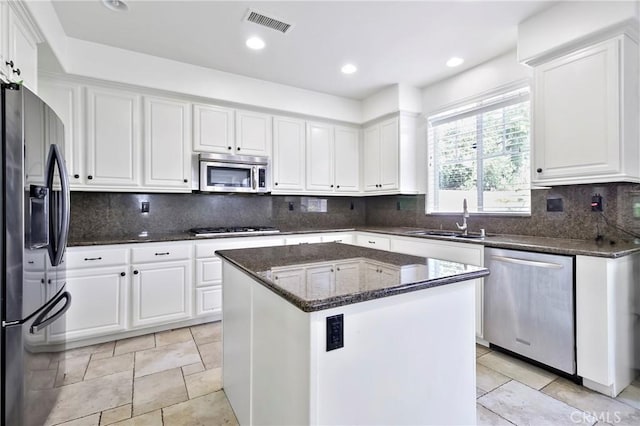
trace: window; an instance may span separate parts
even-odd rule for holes
[[[498,213],[530,213],[530,111],[529,90],[527,86],[478,101],[429,117],[428,144],[429,179],[426,212],[430,213],[462,211],[463,199],[467,199],[469,212]]]

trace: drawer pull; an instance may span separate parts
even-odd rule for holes
[[[34,261],[29,261],[26,263],[30,264],[34,264]]]
[[[161,252],[159,253],[155,253],[156,256],[161,256],[168,255],[171,253],[169,252]]]
[[[375,241],[370,241],[369,239],[368,243],[371,244],[375,244]]]
[[[84,258],[84,261],[91,261],[102,260],[102,257],[97,257],[93,258]]]

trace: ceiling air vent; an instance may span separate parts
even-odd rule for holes
[[[294,26],[272,16],[268,16],[255,10],[249,9],[245,17],[246,21],[250,22],[270,28],[285,34]]]

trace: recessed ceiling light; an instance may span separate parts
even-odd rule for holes
[[[127,11],[128,7],[123,1],[119,0],[102,0],[103,5],[108,8],[114,11],[121,12]]]
[[[257,50],[263,49],[265,46],[265,42],[261,39],[257,37],[252,37],[246,40],[246,46],[250,48],[250,49]]]
[[[342,66],[341,71],[342,73],[347,74],[352,74],[356,72],[357,71],[357,67],[354,65],[349,63]]]
[[[447,66],[450,67],[456,67],[460,65],[464,62],[464,59],[457,57],[451,57],[446,63]]]

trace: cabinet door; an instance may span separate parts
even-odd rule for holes
[[[132,291],[132,326],[138,327],[187,319],[191,317],[193,284],[191,280],[191,261],[179,261],[177,262],[163,262],[133,266]]]
[[[22,21],[12,7],[8,7],[8,51],[7,56],[9,61],[13,61],[13,70],[7,70],[9,77],[12,81],[18,81],[22,80],[24,85],[36,94],[38,90],[37,82],[38,84],[37,73],[38,69],[37,62],[37,47],[36,38],[33,34]]]
[[[535,71],[534,136],[534,151],[533,180],[542,182],[553,179],[604,175],[620,171],[620,156],[619,41],[616,39],[587,48],[536,67]]]
[[[234,109],[226,108],[211,105],[195,104],[193,108],[193,150],[199,152],[233,153],[235,145],[234,138]]]
[[[62,319],[53,323],[49,328],[48,340],[58,342],[93,337],[125,330],[126,306],[126,297],[129,282],[125,265],[105,268],[93,268],[81,270],[67,270],[66,275],[66,289],[72,294],[73,300],[71,306]]]
[[[307,153],[306,170],[307,179],[306,184],[306,189],[310,191],[333,191],[333,131],[332,126],[326,124],[316,123],[307,123],[307,140],[306,149]]]
[[[90,185],[97,185],[117,188],[121,186],[130,187],[139,186],[140,116],[140,97],[127,92],[89,87],[87,91],[87,145],[86,182]]]
[[[383,190],[393,190],[399,188],[399,134],[398,119],[395,118],[380,124],[380,175],[379,188]]]
[[[364,154],[363,158],[364,178],[363,186],[364,191],[378,191],[380,182],[380,125],[375,125],[368,128],[364,129],[364,144],[363,148]]]
[[[82,115],[83,108],[82,101],[82,90],[80,85],[46,79],[40,79],[39,90],[39,95],[53,110],[58,116],[64,125],[64,155],[69,174],[70,184],[72,189],[84,183],[85,174],[84,171],[84,139],[81,135],[83,130]]]
[[[270,155],[272,140],[272,116],[249,111],[239,110],[236,113],[236,136],[235,153],[243,155],[247,155],[266,156]]]
[[[300,191],[304,190],[305,160],[305,125],[304,121],[281,117],[274,117],[273,165],[273,191],[292,190]]]
[[[190,178],[191,172],[191,151],[190,147],[191,133],[190,104],[166,99],[147,97],[145,101],[145,114],[144,175],[144,185],[150,187],[157,187],[173,189],[191,190]]]
[[[24,95],[24,115],[29,117],[29,126],[25,126],[23,136],[24,140],[25,170],[25,184],[38,184],[42,185],[45,181],[45,167],[46,157],[48,153],[45,141],[45,111],[41,102],[37,97]]]
[[[359,132],[357,129],[342,127],[335,127],[334,158],[335,188],[336,192],[360,192],[360,166]]]

